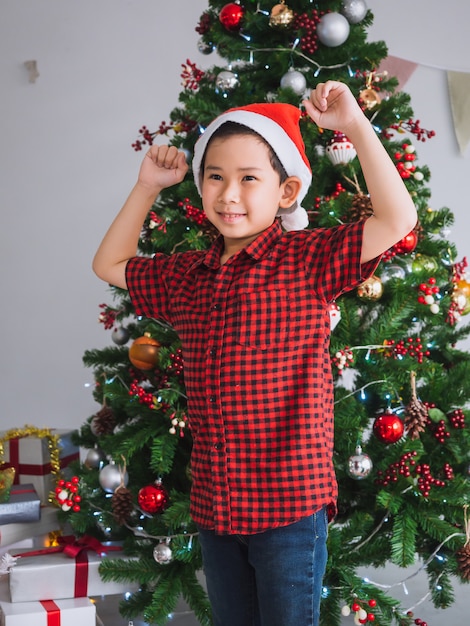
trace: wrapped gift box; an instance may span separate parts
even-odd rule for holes
[[[120,550],[113,551],[103,555],[91,550],[83,550],[74,558],[69,556],[64,552],[56,552],[51,549],[37,550],[38,555],[30,556],[30,551],[22,552],[12,552],[14,556],[20,555],[15,566],[10,571],[10,597],[12,603],[50,599],[73,598],[105,595],[120,594],[135,590],[137,585],[112,581],[104,582],[101,578],[99,571],[99,565],[103,559],[114,558],[125,558]],[[105,548],[116,548],[105,543]]]
[[[17,523],[35,522],[41,519],[41,503],[37,492],[32,484],[25,484],[23,485],[13,485],[11,489],[9,502],[0,503],[0,525],[7,525]]]
[[[3,467],[14,467],[16,471],[15,478],[15,483],[33,483],[43,505],[48,503],[49,493],[55,489],[58,477],[52,471],[50,452],[50,439],[46,436],[42,437],[31,435],[6,438],[8,433],[0,432],[0,439],[3,443]],[[72,462],[79,459],[79,449],[71,441],[72,431],[51,429],[47,431],[54,437],[58,436],[58,447],[60,471],[64,469]],[[26,427],[23,431],[19,428],[18,433],[29,432]],[[36,432],[31,426],[31,433]]]
[[[8,546],[29,538],[33,538],[42,535],[46,535],[51,532],[62,530],[63,525],[58,521],[58,508],[51,506],[41,506],[41,516],[39,520],[34,522],[14,523],[4,525],[0,525],[0,554],[6,550]]]
[[[95,626],[96,622],[96,612],[95,605],[87,598],[78,598],[80,599],[48,600],[41,602],[24,602],[15,604],[0,600],[0,626]]]

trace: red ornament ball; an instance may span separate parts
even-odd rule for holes
[[[408,254],[412,252],[416,248],[418,241],[418,237],[416,231],[412,231],[401,240],[394,245],[392,249],[399,254]]]
[[[391,409],[387,409],[384,413],[378,416],[375,421],[373,427],[373,432],[378,440],[386,444],[391,444],[396,442],[403,436],[404,430],[404,423]]]
[[[155,483],[141,488],[138,493],[138,503],[140,508],[145,512],[151,514],[162,513],[166,508],[169,501],[169,497],[167,491],[161,484]]]
[[[138,337],[129,348],[128,355],[129,359],[134,366],[142,370],[148,370],[153,369],[157,366],[159,359],[159,355],[160,343],[154,339],[146,332],[142,337]]]
[[[222,8],[219,14],[219,19],[222,24],[227,30],[231,31],[239,29],[241,25],[244,16],[245,10],[240,4],[234,2],[226,5]]]

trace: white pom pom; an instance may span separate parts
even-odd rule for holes
[[[298,230],[302,230],[308,227],[309,222],[308,215],[306,211],[303,207],[298,206],[292,213],[286,214],[281,216],[281,221],[283,226],[286,231]]]

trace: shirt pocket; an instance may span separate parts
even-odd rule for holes
[[[289,337],[290,294],[288,290],[278,289],[252,292],[243,292],[239,294],[237,305],[237,342],[241,345],[259,349],[268,349],[278,343],[286,341]]]

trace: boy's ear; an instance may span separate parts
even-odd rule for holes
[[[292,206],[296,201],[301,189],[302,184],[300,178],[294,176],[290,176],[281,184],[282,196],[279,204],[280,208],[288,208]]]

